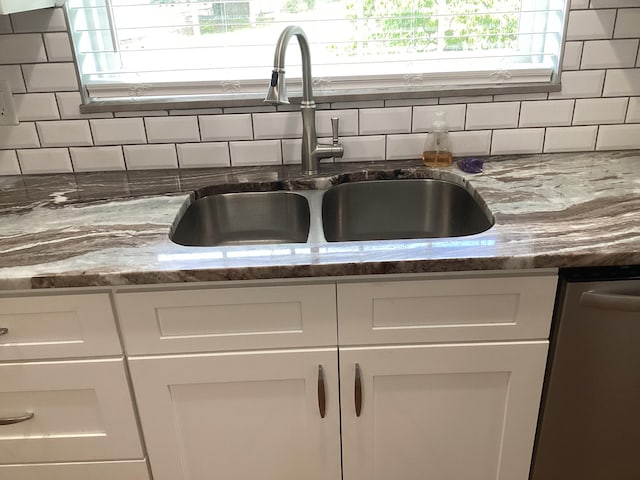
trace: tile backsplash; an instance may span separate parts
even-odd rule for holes
[[[300,162],[301,115],[292,107],[220,108],[142,112],[83,114],[79,112],[80,96],[63,12],[61,8],[0,16],[0,78],[11,83],[20,125],[0,127],[0,175],[132,169],[214,167],[290,163]],[[319,137],[331,137],[330,117],[340,117],[340,135],[345,148],[344,161],[420,158],[425,136],[437,111],[445,110],[456,155],[474,155],[640,149],[640,0],[572,0],[560,92],[474,97],[450,97],[325,104],[318,106],[317,123]]]

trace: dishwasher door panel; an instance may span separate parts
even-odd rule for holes
[[[621,281],[567,283],[553,342],[551,362],[543,403],[531,479],[536,480],[640,480],[640,280],[619,280]]]

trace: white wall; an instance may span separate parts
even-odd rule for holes
[[[0,17],[0,78],[11,82],[20,121],[20,126],[0,126],[0,175],[79,171],[299,163],[301,122],[298,112],[276,112],[274,107],[212,109],[197,111],[166,111],[84,115],[78,112],[80,98],[62,9],[52,9]],[[456,155],[472,155],[640,149],[640,0],[572,0],[560,93],[472,97],[445,97],[438,99],[378,101],[321,105],[331,111],[318,111],[319,135],[330,136],[330,116],[341,117],[341,135],[345,148],[344,161],[418,158],[434,111],[446,110]]]

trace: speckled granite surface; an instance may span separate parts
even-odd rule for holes
[[[321,276],[640,264],[640,151],[622,152],[495,157],[486,160],[484,174],[466,175],[454,167],[441,170],[426,169],[415,162],[324,164],[322,176],[300,179],[297,165],[289,167],[186,171],[148,171],[16,177],[0,177],[0,289],[70,287]],[[469,182],[494,215],[496,224],[483,234],[449,239],[437,239],[219,247],[184,247],[172,243],[167,236],[173,219],[194,190],[200,195],[224,191],[323,188],[349,180],[418,176],[448,178],[462,184]]]

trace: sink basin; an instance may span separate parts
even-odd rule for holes
[[[470,235],[480,233],[490,228],[493,224],[493,219],[475,200],[465,188],[451,182],[434,179],[402,179],[358,182],[342,184],[328,190],[324,196],[322,204],[322,219],[325,237],[328,242],[454,237]]]
[[[290,192],[273,191],[269,192],[249,192],[218,194],[201,198],[192,203],[174,224],[170,237],[173,242],[186,246],[213,246],[255,244],[303,243],[307,241],[310,225],[310,212],[307,200],[303,196]]]

